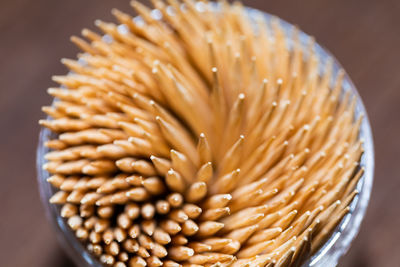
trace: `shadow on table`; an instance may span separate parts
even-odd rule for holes
[[[49,255],[48,259],[43,267],[56,267],[54,266],[61,267],[77,267],[64,251],[60,247],[56,246],[58,247],[54,248],[51,254],[52,255]]]

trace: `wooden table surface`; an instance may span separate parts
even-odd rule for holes
[[[97,18],[108,20],[112,19],[109,11],[113,6],[130,12],[129,1],[85,0],[56,1],[52,0],[0,0],[0,123],[2,127],[0,133],[0,168],[2,173],[0,183],[0,252],[0,266],[9,267],[66,267],[73,266],[59,247],[55,239],[53,230],[47,222],[38,196],[35,171],[35,152],[39,129],[37,122],[43,115],[39,108],[52,100],[45,94],[46,88],[54,85],[50,78],[52,74],[63,74],[66,70],[58,60],[63,57],[74,57],[78,50],[68,41],[70,35],[79,33],[82,27],[94,28],[93,21]],[[375,179],[371,202],[359,235],[348,253],[341,261],[339,266],[366,267],[370,266],[389,267],[400,266],[400,208],[400,165],[398,161],[400,154],[400,51],[400,2],[396,0],[335,0],[274,1],[250,0],[244,4],[275,14],[292,23],[299,25],[302,30],[316,37],[317,41],[326,47],[338,58],[357,86],[367,108],[372,125],[375,143],[376,159]]]

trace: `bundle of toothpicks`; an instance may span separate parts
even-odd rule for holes
[[[289,33],[284,31],[277,18],[267,21],[261,13],[250,13],[239,3],[186,0],[153,0],[154,9],[137,2],[131,3],[139,16],[134,17],[118,10],[111,10],[118,23],[95,22],[102,34],[86,29],[82,31],[83,38],[73,36],[71,40],[82,50],[77,59],[63,59],[62,63],[71,71],[66,75],[52,77],[61,86],[47,90],[56,99],[51,106],[42,107],[49,117],[39,123],[54,132],[54,137],[45,144],[50,150],[43,168],[50,173],[48,181],[57,191],[48,201],[60,206],[60,212],[85,248],[105,266],[125,267],[152,266],[300,266],[324,244],[349,210],[349,205],[357,194],[355,187],[364,170],[358,165],[364,148],[358,134],[362,118],[355,115],[356,99],[342,90],[343,70],[334,75],[332,59],[322,62],[315,51],[312,37],[307,45],[301,44],[296,27]]]

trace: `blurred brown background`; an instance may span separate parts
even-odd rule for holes
[[[58,60],[63,57],[74,57],[78,50],[68,41],[70,35],[79,33],[84,26],[93,28],[93,21],[97,18],[111,20],[110,9],[116,7],[130,12],[129,1],[85,0],[56,1],[52,0],[0,0],[0,167],[1,171],[0,190],[0,265],[6,267],[50,267],[55,266],[66,267],[73,266],[56,243],[53,231],[45,220],[37,190],[35,170],[35,152],[39,128],[36,122],[43,117],[39,107],[50,103],[51,99],[45,93],[46,88],[53,86],[50,78],[52,74],[62,74],[66,71]],[[399,211],[400,197],[400,165],[397,161],[400,154],[400,11],[400,2],[396,0],[377,1],[353,0],[332,1],[328,0],[280,1],[248,0],[245,4],[277,15],[290,22],[298,25],[306,32],[316,37],[317,41],[326,47],[337,57],[354,81],[367,107],[374,132],[376,159],[375,181],[370,205],[359,235],[349,252],[341,261],[339,266],[367,267],[372,266],[389,267],[400,266],[400,215]]]

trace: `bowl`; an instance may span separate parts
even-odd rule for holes
[[[332,267],[336,266],[339,260],[347,251],[358,232],[367,208],[371,192],[373,180],[374,162],[374,154],[372,134],[370,125],[364,105],[354,85],[348,75],[345,72],[342,88],[342,92],[349,92],[352,96],[356,97],[356,115],[365,114],[360,129],[359,138],[364,140],[364,152],[360,160],[360,164],[365,170],[356,187],[359,193],[352,202],[350,206],[350,211],[342,220],[329,239],[308,261],[304,263],[303,267]],[[49,204],[49,198],[55,193],[55,189],[45,180],[50,176],[48,172],[41,168],[46,161],[44,155],[50,150],[43,145],[54,134],[46,128],[42,128],[40,133],[37,151],[37,177],[41,199],[45,208],[47,218],[51,223],[56,231],[57,237],[65,250],[79,267],[102,267],[103,265],[92,255],[88,252],[75,236],[74,232],[70,229],[65,220],[60,215],[60,206]],[[319,59],[320,63],[320,75],[322,74],[324,62],[329,59],[333,59],[333,72],[332,78],[336,76],[339,70],[343,69],[338,61],[332,56],[330,52],[319,44],[315,43],[314,48]],[[268,23],[277,18],[267,13],[251,8],[246,8],[250,18],[254,18],[262,13]],[[293,25],[281,19],[277,19],[284,31],[290,36],[290,32],[294,29]],[[300,42],[304,50],[308,42],[311,37],[300,30],[299,34]],[[287,39],[289,48],[292,46],[293,41],[289,38]],[[216,13],[219,8],[218,4],[213,4]]]

